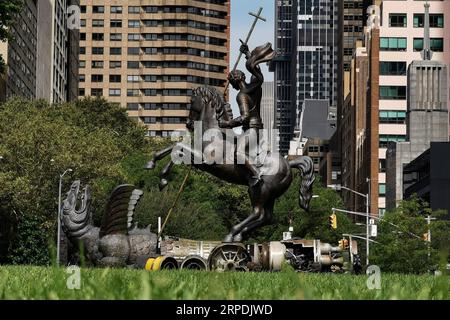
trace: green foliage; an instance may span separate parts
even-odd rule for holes
[[[96,299],[103,300],[124,299],[129,300],[146,299],[183,299],[190,300],[197,299],[230,300],[238,299],[267,300],[308,300],[312,299],[351,300],[391,299],[424,300],[450,300],[450,276],[422,276],[402,275],[382,273],[381,290],[369,290],[366,284],[367,276],[324,274],[299,274],[289,270],[278,273],[243,273],[239,272],[219,273],[196,271],[172,271],[150,272],[142,270],[118,269],[81,269],[80,290],[67,290],[68,273],[64,269],[33,267],[0,267],[0,299]]]
[[[342,208],[343,204],[341,199],[337,193],[330,189],[323,187],[319,177],[317,177],[313,187],[314,198],[311,200],[309,213],[303,210],[298,206],[298,190],[300,175],[296,174],[295,178],[289,190],[277,201],[275,206],[276,224],[262,228],[255,236],[255,240],[259,241],[276,240],[280,240],[284,231],[287,231],[290,221],[294,229],[294,236],[297,237],[311,239],[317,239],[334,244],[341,238],[343,233],[350,233],[356,229],[350,218],[346,214],[337,213],[338,229],[332,230],[329,226],[328,216],[332,214],[332,208]]]
[[[109,194],[114,187],[128,180],[121,163],[130,153],[145,150],[144,129],[128,118],[125,110],[102,99],[87,99],[63,105],[50,105],[43,101],[31,102],[19,99],[12,99],[0,106],[0,153],[3,157],[0,166],[0,202],[2,206],[0,214],[8,216],[16,212],[20,222],[27,217],[35,216],[48,222],[55,221],[57,210],[59,175],[68,168],[72,168],[74,172],[64,177],[63,193],[67,190],[70,183],[76,179],[81,179],[83,184],[91,184],[93,201],[92,208],[97,221],[101,215]],[[43,232],[41,236],[46,238],[52,235],[51,229],[50,232]]]
[[[442,259],[442,255],[448,256],[450,237],[450,222],[441,219],[445,213],[438,211],[433,213],[426,202],[422,202],[418,197],[414,197],[409,200],[403,201],[398,208],[391,212],[386,213],[384,220],[380,222],[379,229],[379,237],[375,240],[380,243],[372,245],[371,257],[371,264],[377,264],[384,272],[395,272],[421,274],[437,268]],[[429,215],[438,219],[438,220],[431,222],[430,226],[432,235],[432,242],[429,250],[429,243],[423,239],[423,235],[429,230],[425,218]],[[444,264],[448,258],[444,258]]]
[[[144,139],[144,129],[128,117],[125,110],[102,99],[86,99],[62,105],[50,105],[44,101],[31,102],[14,98],[0,106],[0,153],[4,158],[0,167],[0,214],[9,217],[14,211],[18,216],[18,222],[34,217],[46,224],[47,229],[41,232],[41,244],[55,238],[59,175],[69,167],[75,171],[64,178],[63,192],[67,191],[70,183],[76,179],[81,179],[83,184],[90,184],[92,191],[94,223],[99,224],[109,193],[120,183],[131,183],[144,190],[145,194],[137,209],[136,219],[141,228],[152,224],[152,231],[156,232],[157,217],[165,218],[174,201],[188,168],[184,166],[175,166],[166,189],[160,193],[158,186],[160,172],[169,159],[160,162],[155,170],[143,170],[153,151],[158,151],[171,144],[170,139]],[[198,170],[193,170],[167,224],[163,234],[194,239],[221,240],[232,226],[246,218],[252,211],[246,187],[229,184]],[[320,196],[312,200],[310,213],[299,209],[298,200],[299,177],[297,173],[289,192],[276,203],[274,225],[268,226],[254,233],[251,241],[280,240],[292,219],[296,236],[319,239],[335,243],[352,225],[346,216],[338,216],[338,230],[333,231],[328,228],[328,218],[332,207],[342,207],[342,202],[335,192],[322,187],[319,180],[315,184],[315,195]],[[11,249],[10,256],[11,261],[26,262],[28,258],[20,256],[25,253],[18,249]],[[17,233],[17,239],[29,239],[25,230],[23,236]],[[43,254],[49,256],[46,246],[42,245]],[[40,258],[34,262],[43,262]]]
[[[43,217],[31,215],[23,215],[17,225],[17,231],[15,236],[11,241],[9,253],[9,262],[13,264],[23,264],[44,265],[48,265],[50,261],[49,260],[48,244],[50,239],[42,235],[47,235],[52,234],[52,229],[53,225],[46,222]]]
[[[10,28],[12,27],[16,19],[17,13],[21,11],[23,4],[23,0],[2,0],[0,3],[0,40],[2,42],[11,38]],[[5,62],[2,56],[0,54],[0,73],[3,73],[5,68]]]

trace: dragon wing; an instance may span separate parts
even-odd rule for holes
[[[143,194],[142,190],[137,189],[132,185],[120,185],[114,189],[110,196],[109,200],[106,206],[102,220],[100,230],[100,237],[111,234],[127,234],[129,229],[131,228],[134,216],[134,212],[138,202]]]

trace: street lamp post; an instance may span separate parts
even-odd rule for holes
[[[326,187],[333,189],[337,191],[339,191],[343,189],[365,198],[366,210],[366,263],[367,267],[369,264],[369,241],[370,243],[369,235],[370,229],[369,231],[370,217],[370,189],[371,187],[369,178],[367,178],[366,181],[368,184],[368,192],[367,194],[363,194],[347,187],[339,185],[329,185]]]
[[[57,217],[58,221],[57,228],[57,266],[61,265],[60,264],[60,247],[61,227],[61,202],[62,184],[62,180],[65,174],[69,172],[73,172],[74,171],[70,168],[66,170],[65,169],[64,173],[60,174],[59,185],[59,189],[58,206],[58,210]]]

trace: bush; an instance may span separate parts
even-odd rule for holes
[[[30,215],[23,215],[17,225],[16,233],[10,244],[9,253],[6,261],[11,264],[47,265],[50,265],[50,259],[49,244],[54,234],[52,225],[46,222],[42,216]]]

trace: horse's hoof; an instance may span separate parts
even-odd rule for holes
[[[151,170],[155,168],[156,165],[154,161],[152,161],[154,160],[150,161],[146,164],[145,169]]]
[[[232,243],[233,241],[233,235],[230,234],[226,236],[223,241],[225,243]]]
[[[233,237],[233,242],[242,242],[243,238],[242,234],[237,234],[237,235]]]
[[[168,185],[168,181],[165,179],[161,179],[159,185],[159,190],[161,191]]]

